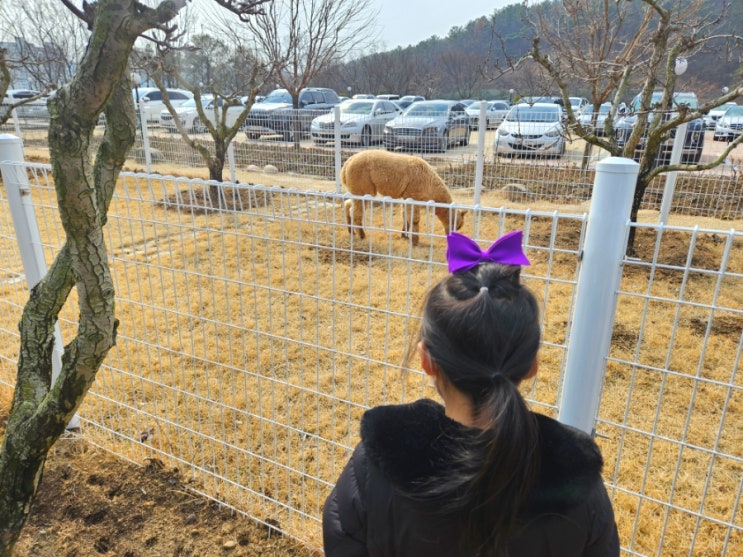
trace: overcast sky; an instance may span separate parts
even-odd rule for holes
[[[519,0],[464,0],[461,4],[457,2],[441,3],[430,0],[374,0],[379,8],[378,22],[380,29],[379,37],[386,47],[379,50],[387,50],[416,44],[434,35],[441,38],[446,37],[450,29],[455,26],[462,26],[481,16],[487,16],[497,9],[519,2]]]

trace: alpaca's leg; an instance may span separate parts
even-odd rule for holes
[[[412,245],[418,245],[419,241],[419,233],[420,211],[420,207],[415,206],[413,210],[412,221],[410,229],[412,237]]]
[[[351,219],[352,209],[352,200],[349,199],[344,202],[344,209],[345,219],[347,226],[348,231],[350,235],[353,235],[353,230],[351,225],[352,223]]]
[[[401,205],[402,209],[403,223],[401,233],[401,238],[408,238],[409,222],[409,212],[410,208],[405,205]]]
[[[363,228],[363,224],[364,206],[362,200],[353,200],[352,215],[353,226],[355,227],[358,232],[361,239],[365,239],[365,232]]]

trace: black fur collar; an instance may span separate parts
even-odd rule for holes
[[[459,424],[445,416],[443,406],[431,400],[423,399],[410,404],[376,407],[366,412],[361,423],[361,435],[368,457],[402,493],[415,493],[422,479],[445,475],[452,466],[450,456],[462,441],[477,435],[477,431]],[[579,504],[601,479],[602,458],[597,446],[587,434],[539,414],[535,414],[540,429],[541,472],[527,504],[526,513],[531,509],[540,512],[562,512]]]

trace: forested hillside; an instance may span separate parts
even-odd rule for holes
[[[357,93],[380,93],[419,94],[427,97],[470,98],[509,98],[511,89],[517,95],[550,93],[550,84],[543,81],[534,65],[522,64],[517,71],[500,74],[494,70],[495,64],[503,68],[509,60],[516,60],[529,52],[535,34],[532,25],[534,9],[514,4],[484,15],[462,27],[452,27],[445,38],[432,37],[415,45],[384,52],[373,52],[347,63],[328,68],[317,82],[335,88],[340,94]],[[685,88],[692,89],[702,98],[718,94],[721,88],[740,79],[743,56],[742,44],[732,45],[720,42],[704,48],[689,59],[688,70],[681,83]],[[717,26],[721,35],[743,29],[743,2],[733,1],[726,16]],[[705,0],[710,14],[720,13],[721,0]],[[546,2],[539,7],[548,11],[559,9],[559,2]],[[575,89],[573,95],[586,95],[586,91]],[[687,0],[667,0],[676,3]]]

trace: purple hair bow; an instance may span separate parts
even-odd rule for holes
[[[447,237],[448,246],[446,256],[448,262],[449,272],[454,273],[467,271],[484,262],[491,262],[509,265],[531,265],[522,249],[522,231],[517,230],[504,235],[497,239],[486,251],[482,251],[478,244],[471,239],[457,232],[451,232]]]

